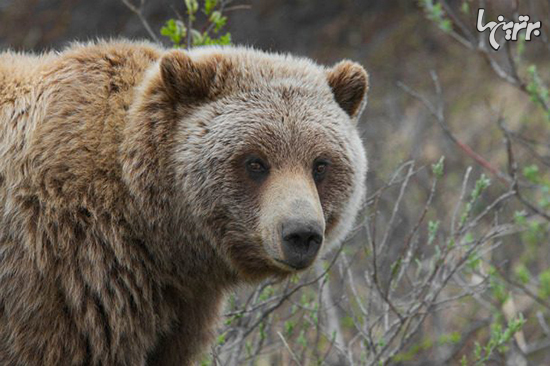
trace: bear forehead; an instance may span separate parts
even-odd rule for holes
[[[285,101],[273,97],[269,99],[235,100],[229,98],[221,100],[217,104],[217,112],[210,123],[203,127],[207,129],[208,133],[198,132],[203,136],[199,139],[208,150],[213,146],[217,146],[216,150],[220,153],[220,149],[231,155],[237,155],[250,152],[268,155],[271,162],[301,160],[308,161],[312,158],[322,156],[333,158],[340,158],[347,153],[348,140],[346,123],[342,122],[342,118],[335,105],[330,108],[308,104],[307,100],[303,100],[299,98]]]
[[[329,97],[332,93],[327,82],[327,69],[310,59],[303,58],[288,54],[269,53],[250,48],[240,46],[224,47],[213,46],[194,49],[188,53],[194,61],[201,62],[209,59],[216,55],[225,63],[228,68],[225,82],[227,87],[232,87],[243,90],[251,90],[264,87],[272,88],[309,90]]]
[[[216,124],[228,124],[236,127],[240,126],[253,133],[258,129],[265,131],[280,132],[304,131],[315,130],[320,134],[328,132],[337,134],[352,132],[348,130],[352,125],[348,117],[335,101],[332,93],[324,93],[307,86],[297,84],[294,80],[281,79],[277,80],[266,81],[258,85],[234,89],[210,104]],[[331,131],[326,131],[327,127]]]

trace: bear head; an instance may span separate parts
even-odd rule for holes
[[[148,74],[132,107],[127,135],[133,136],[126,144],[128,161],[125,167],[130,184],[153,210],[152,214],[170,218],[172,231],[196,232],[195,239],[188,235],[185,245],[206,246],[224,261],[239,278],[257,280],[272,275],[285,275],[309,267],[322,248],[340,242],[351,229],[365,194],[366,155],[355,124],[366,103],[369,76],[361,66],[351,61],[343,61],[328,69],[307,59],[236,47],[207,47],[186,52],[178,50],[166,52]]]

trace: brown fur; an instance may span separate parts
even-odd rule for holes
[[[0,365],[188,365],[210,338],[225,293],[242,281],[253,282],[272,275],[284,276],[293,270],[273,260],[278,244],[270,241],[276,231],[274,220],[290,209],[269,198],[275,186],[281,196],[280,177],[291,176],[319,203],[326,226],[324,247],[341,240],[349,230],[364,195],[365,155],[353,123],[363,107],[367,88],[366,74],[360,66],[348,62],[329,70],[306,60],[240,48],[209,48],[185,54],[180,51],[166,51],[150,44],[119,41],[73,46],[63,52],[38,56],[0,53]],[[242,159],[252,153],[260,154],[271,163],[270,181],[278,184],[252,182],[243,171]],[[316,186],[310,178],[311,161],[321,155],[331,161],[328,177]]]

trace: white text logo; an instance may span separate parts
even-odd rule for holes
[[[500,15],[497,18],[499,23],[492,21],[482,25],[485,9],[481,8],[478,12],[477,23],[476,27],[479,32],[484,32],[485,30],[490,29],[489,42],[491,46],[494,50],[498,50],[500,48],[500,44],[496,40],[496,32],[500,27],[505,33],[505,41],[517,41],[520,32],[525,29],[525,40],[530,41],[532,35],[536,37],[540,36],[541,32],[539,29],[541,28],[541,22],[529,22],[531,16],[525,15],[520,15],[518,18],[518,22],[512,21],[505,21],[504,16]]]

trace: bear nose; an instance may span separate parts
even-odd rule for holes
[[[310,265],[313,261],[323,241],[323,232],[322,225],[316,222],[311,222],[300,220],[293,220],[282,225],[282,249],[284,257],[284,261],[291,266],[297,269],[301,269]]]

